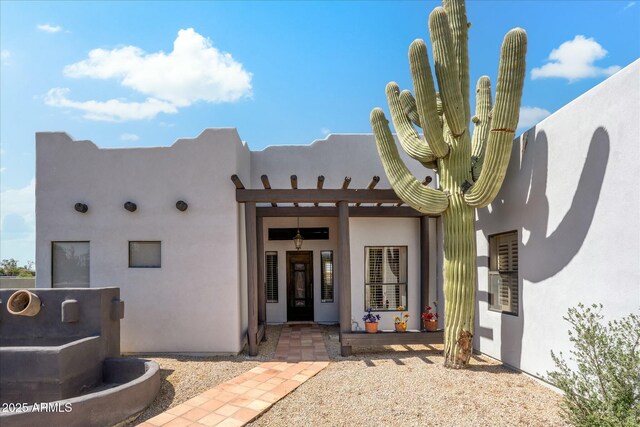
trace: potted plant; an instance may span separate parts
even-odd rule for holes
[[[397,332],[406,332],[409,315],[408,313],[401,313],[406,309],[402,306],[400,306],[396,309],[400,311],[400,316],[395,316],[394,320],[396,333]]]
[[[431,306],[425,306],[425,312],[423,312],[421,316],[425,330],[431,332],[435,332],[437,329],[437,321],[438,317],[437,308],[437,302],[434,301],[435,312],[433,313],[431,312],[432,308]]]
[[[382,317],[378,314],[373,314],[371,308],[369,308],[363,319],[365,325],[365,329],[367,333],[378,333],[378,322]]]

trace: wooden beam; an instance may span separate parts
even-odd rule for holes
[[[266,324],[260,324],[258,328],[257,337],[257,342],[261,342],[266,340],[265,325]]]
[[[271,189],[270,183],[267,175],[266,174],[262,174],[264,175],[261,175],[261,180],[264,188],[268,190]],[[272,207],[277,207],[277,204],[275,203],[271,203]]]
[[[369,334],[365,332],[353,332],[341,334],[341,345],[350,346],[372,346],[370,347],[385,345],[404,345],[421,344],[425,345],[440,344],[444,344],[444,335],[443,331],[429,332],[411,331],[407,331],[403,333],[397,333],[394,331],[380,331],[374,334]]]
[[[320,190],[316,189],[305,189],[301,190],[285,189],[273,189],[269,190],[259,189],[236,189],[236,202],[277,203],[336,203],[340,201],[345,201],[355,203],[397,203],[401,201],[392,189],[369,190],[367,189],[324,189]]]
[[[378,176],[373,176],[366,189],[373,190],[378,183],[380,179],[380,177]],[[360,203],[356,203],[356,207],[361,205],[360,204]]]
[[[252,356],[256,356],[258,352],[258,344],[257,340],[258,326],[258,301],[257,270],[257,237],[256,214],[256,205],[253,201],[245,204],[245,224],[247,267],[248,309],[248,332],[249,354]]]
[[[342,185],[341,189],[344,190],[348,189],[349,186],[351,181],[351,177],[345,176],[344,181]],[[338,203],[336,203],[336,206],[338,206]]]
[[[351,274],[350,251],[349,212],[348,202],[341,200],[338,204],[338,250],[337,263],[335,266],[337,270],[338,283],[340,287],[340,299],[339,303],[340,323],[340,333],[351,333]],[[351,347],[344,345],[341,341],[341,354],[347,357],[351,352]]]
[[[420,299],[421,303],[420,310],[424,310],[425,306],[429,305],[429,262],[429,221],[428,217],[421,217],[420,220],[420,292]]]
[[[297,185],[297,176],[295,175],[291,175],[290,177],[291,187],[294,191],[295,190],[298,188]],[[294,206],[298,207],[298,203],[294,203]]]
[[[287,207],[283,206],[278,208],[266,207],[257,207],[257,217],[338,217],[338,209],[335,207],[326,206],[310,207]],[[407,206],[399,207],[391,206],[381,207],[365,206],[355,207],[349,208],[349,217],[421,217],[426,215]]]
[[[349,186],[351,181],[351,177],[345,176],[344,181],[342,186],[342,190],[346,190]]]
[[[319,175],[317,179],[317,189],[320,190],[323,188],[325,178],[323,175]],[[316,206],[320,205],[316,202],[316,203],[313,204]]]
[[[258,324],[262,325],[266,323],[266,287],[264,269],[264,262],[265,256],[264,252],[263,217],[257,217],[256,222],[256,232],[257,238],[256,242],[257,246],[257,275],[258,297]]]
[[[231,179],[235,186],[237,190],[240,190],[245,189],[245,188],[237,174],[233,174],[231,177]]]

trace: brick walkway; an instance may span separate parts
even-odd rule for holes
[[[138,425],[140,427],[225,426],[243,426],[268,410],[273,404],[287,395],[330,364],[320,329],[315,325],[304,325],[284,325],[276,350],[276,361],[264,363],[239,376],[217,386]]]

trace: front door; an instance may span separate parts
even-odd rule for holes
[[[287,265],[287,321],[313,321],[313,272],[312,251],[296,251],[286,253]]]

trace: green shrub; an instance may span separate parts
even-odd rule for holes
[[[557,371],[548,372],[547,380],[564,392],[563,414],[567,421],[576,426],[605,426],[609,427],[640,426],[640,316],[632,314],[617,321],[609,322],[607,326],[602,323],[603,317],[601,313],[602,305],[593,305],[589,307],[579,304],[577,308],[570,308],[565,318],[572,326],[573,331],[569,331],[570,340],[574,346],[570,358],[575,364],[577,370],[571,369],[561,353],[557,355],[551,352]]]

